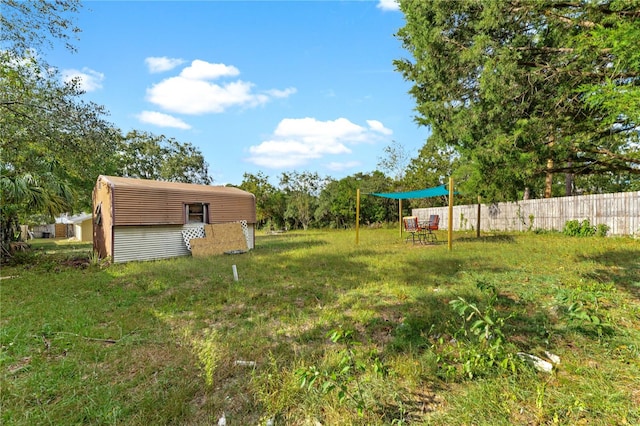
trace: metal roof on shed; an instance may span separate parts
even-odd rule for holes
[[[133,188],[156,190],[163,192],[185,191],[192,192],[199,192],[234,195],[252,197],[255,195],[241,189],[233,187],[219,186],[173,182],[121,177],[101,175],[99,179],[101,179],[109,183],[115,188]]]

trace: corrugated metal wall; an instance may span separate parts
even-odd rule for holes
[[[114,238],[113,261],[115,263],[139,260],[149,260],[189,255],[190,254],[184,243],[181,231],[184,226],[114,226]]]
[[[629,235],[640,234],[640,191],[620,193],[601,194],[520,201],[516,203],[499,203],[488,205],[482,204],[480,213],[481,221],[480,229],[484,231],[522,231],[539,229],[561,231],[568,220],[588,220],[593,225],[604,224],[609,226],[609,235]],[[453,230],[471,230],[476,228],[477,218],[477,205],[453,206]],[[440,229],[448,229],[448,207],[412,209],[412,214],[423,220],[434,214],[440,215]]]
[[[249,193],[240,194],[210,193],[183,190],[177,191],[163,191],[154,189],[131,187],[114,187],[114,225],[171,224],[181,224],[185,223],[184,210],[184,204],[203,203],[209,205],[209,217],[210,223],[222,223],[234,221],[245,220],[250,223],[255,223],[255,198]]]
[[[143,261],[190,255],[183,240],[182,230],[191,227],[203,226],[200,224],[188,224],[190,225],[168,226],[114,226],[114,239],[113,262],[116,263],[132,261]],[[250,248],[253,248],[254,234],[254,227],[248,224],[248,229],[251,241]]]

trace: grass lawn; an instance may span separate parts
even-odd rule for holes
[[[397,230],[362,230],[358,247],[353,231],[315,231],[257,236],[256,249],[246,254],[198,259],[187,257],[161,261],[106,265],[89,258],[90,245],[37,240],[25,266],[2,266],[0,286],[0,422],[7,425],[53,424],[214,425],[224,412],[228,425],[339,425],[354,424],[513,425],[557,424],[619,425],[640,423],[640,241],[629,238],[572,238],[557,234],[456,235],[451,253],[445,243],[423,246],[400,241]],[[556,354],[560,360],[550,373],[538,371],[517,353],[531,354],[551,362]],[[233,280],[232,265],[237,265],[239,280]]]

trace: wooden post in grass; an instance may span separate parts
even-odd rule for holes
[[[449,198],[448,221],[448,250],[451,251],[452,249],[452,238],[453,216],[453,196],[454,192],[453,185],[453,179],[454,178],[450,177],[449,182]]]
[[[360,190],[361,189],[357,188],[356,201],[356,245],[360,244],[359,243],[359,223],[360,195]]]
[[[399,202],[399,230],[400,238],[402,239],[403,224],[402,221],[402,200],[400,197]]]

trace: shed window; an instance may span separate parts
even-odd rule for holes
[[[194,204],[185,204],[185,213],[186,223],[208,223],[208,205],[201,203],[196,203]]]

